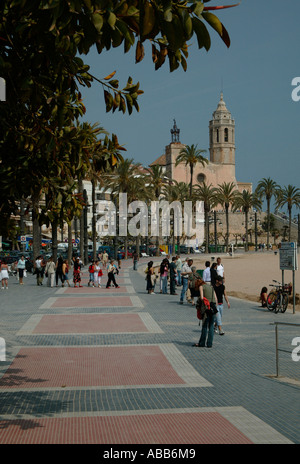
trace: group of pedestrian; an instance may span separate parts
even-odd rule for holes
[[[179,303],[183,305],[185,299],[190,303],[203,311],[201,336],[199,342],[193,345],[199,347],[205,346],[212,347],[214,333],[218,333],[224,335],[222,324],[223,309],[225,300],[229,309],[230,305],[226,292],[224,283],[225,279],[224,267],[219,256],[216,262],[210,263],[210,261],[205,261],[205,268],[201,277],[193,263],[193,259],[188,258],[183,264],[178,254],[171,259],[168,257],[164,258],[159,266],[157,275],[152,261],[149,262],[145,271],[146,275],[146,289],[149,294],[154,294],[155,284],[160,275],[160,293],[164,294],[168,294],[168,281],[171,295],[177,295],[176,290],[176,286],[181,286],[180,298]],[[207,307],[203,306],[206,301]]]
[[[100,259],[93,260],[90,264],[88,270],[89,274],[89,278],[88,285],[94,287],[101,288],[102,278],[104,274],[102,270],[106,269],[108,278],[105,288],[110,288],[113,283],[115,288],[120,288],[116,281],[116,275],[119,274],[119,264],[118,266],[112,258],[109,262],[108,254],[105,252],[97,257]],[[76,282],[74,279],[74,285],[76,288],[79,277],[76,277]],[[82,287],[80,279],[79,283],[79,287]],[[76,261],[74,266],[77,267]],[[81,271],[81,267],[79,263],[80,269]],[[80,276],[80,271],[78,275]]]
[[[42,286],[44,282],[44,276],[47,280],[47,286],[52,287],[56,284],[56,288],[58,285],[60,279],[63,288],[66,284],[70,286],[68,273],[69,271],[69,265],[68,260],[64,260],[60,255],[56,262],[54,260],[52,255],[46,260],[42,255],[38,255],[34,263],[34,267],[33,274],[36,275],[36,281],[38,286]]]
[[[149,262],[145,271],[146,275],[146,289],[149,294],[154,294],[155,286],[159,277],[160,294],[168,294],[168,282],[170,287],[170,295],[177,295],[176,291],[176,287],[181,285],[181,278],[182,262],[179,255],[178,255],[171,258],[169,257],[164,258],[161,263],[158,270],[158,274],[157,275],[153,266],[153,261]],[[135,262],[134,264],[134,270],[135,268]]]

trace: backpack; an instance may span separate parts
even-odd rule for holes
[[[206,299],[208,298],[203,297],[203,301],[199,298],[196,305],[197,313],[197,318],[200,320],[202,320],[204,315],[206,312],[206,311],[210,310],[210,304],[209,300]]]

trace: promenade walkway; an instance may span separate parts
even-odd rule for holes
[[[132,270],[132,261],[122,262],[122,268],[118,277],[119,289],[106,289],[106,272],[102,280],[104,284],[101,289],[87,287],[88,271],[84,268],[82,288],[37,287],[34,276],[27,277],[21,287],[15,278],[10,278],[8,291],[0,291],[0,336],[6,340],[6,361],[0,362],[0,444],[92,444],[131,445],[144,444],[169,445],[228,444],[273,444],[300,443],[300,382],[290,383],[287,379],[275,380],[275,349],[274,320],[287,322],[300,323],[300,315],[289,313],[275,315],[251,302],[231,298],[231,308],[224,307],[224,336],[215,335],[212,349],[191,347],[199,339],[200,331],[195,308],[188,304],[180,305],[178,296],[156,294],[148,295],[145,290],[145,274],[146,260],[140,260],[138,271]],[[300,334],[296,327],[285,327],[283,341],[292,351],[291,340]],[[282,362],[288,371],[299,372],[300,363],[293,361],[290,354],[284,353]]]

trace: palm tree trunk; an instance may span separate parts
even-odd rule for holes
[[[57,235],[58,221],[59,220],[55,219],[51,222],[52,230],[52,251],[53,261],[56,262],[57,260],[57,247],[58,239]]]
[[[292,218],[292,209],[289,205],[288,207],[289,215],[289,242],[291,242],[291,234]]]
[[[245,226],[246,236],[245,247],[245,251],[248,251],[248,212],[246,209],[245,214]]]
[[[209,210],[208,212],[205,208],[205,252],[208,253],[209,235],[209,216],[208,218]]]
[[[71,220],[69,224],[68,222],[68,261],[69,265],[71,264],[72,260],[72,222]]]
[[[230,251],[229,250],[229,217],[228,210],[229,208],[226,204],[225,208],[226,224],[226,252]]]
[[[193,171],[194,167],[193,164],[190,164],[190,177],[191,175],[190,180],[190,199],[192,198],[193,182]]]
[[[40,227],[38,218],[39,206],[39,196],[34,196],[32,199],[32,213],[33,235],[33,259],[35,260],[40,253],[40,246],[41,242]]]

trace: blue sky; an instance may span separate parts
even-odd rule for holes
[[[91,89],[83,89],[82,93],[87,110],[85,119],[92,123],[98,122],[110,133],[117,133],[120,142],[127,150],[123,155],[147,166],[162,154],[171,140],[170,130],[175,118],[180,132],[180,141],[185,144],[197,144],[200,149],[209,149],[208,124],[217,105],[223,87],[224,100],[236,123],[236,179],[242,182],[252,182],[254,189],[261,178],[270,177],[283,187],[289,184],[299,187],[300,103],[292,100],[292,79],[300,75],[299,49],[300,39],[299,19],[300,15],[300,2],[295,0],[243,0],[238,7],[216,12],[230,34],[232,46],[228,49],[216,33],[209,26],[212,42],[210,51],[198,50],[196,37],[192,37],[189,49],[188,68],[186,72],[179,68],[171,74],[167,63],[156,72],[152,61],[150,44],[145,45],[145,59],[136,65],[134,51],[124,54],[123,47],[100,54],[93,52],[83,59],[91,66],[91,72],[101,79],[116,69],[116,76],[125,87],[128,76],[132,76],[134,82],[139,81],[144,94],[139,98],[140,113],[133,111],[132,115],[119,113],[106,113],[105,108],[102,87],[95,82]],[[229,0],[217,0],[210,2],[210,6],[236,3]]]

